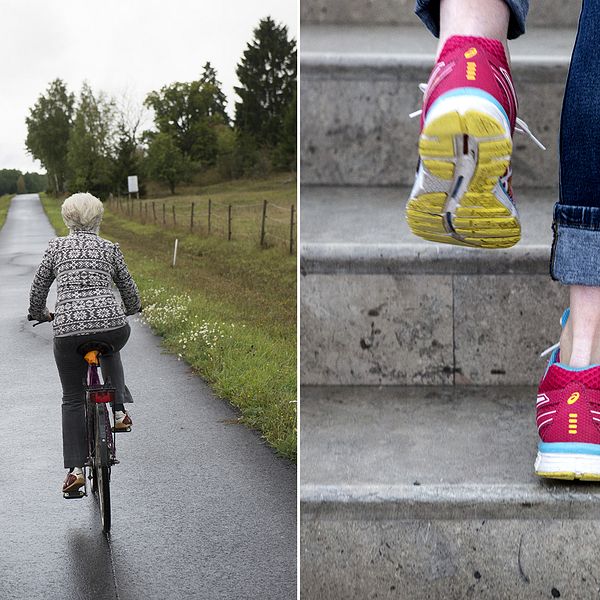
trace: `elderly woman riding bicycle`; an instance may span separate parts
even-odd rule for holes
[[[84,486],[83,466],[87,455],[86,437],[84,380],[88,365],[76,349],[87,341],[103,341],[115,350],[101,357],[102,369],[117,390],[115,406],[115,429],[128,430],[133,424],[123,404],[134,401],[125,383],[123,368],[119,352],[127,342],[131,331],[126,317],[141,311],[141,304],[138,289],[128,270],[119,245],[102,238],[98,235],[104,209],[101,201],[89,193],[77,193],[66,199],[62,205],[62,217],[70,231],[69,235],[51,240],[35,275],[31,289],[29,314],[33,319],[54,322],[54,355],[63,389],[62,406],[62,423],[64,466],[69,470],[63,484],[63,492],[71,492]],[[57,299],[54,313],[50,313],[46,305],[48,291],[55,278],[57,282]],[[113,281],[120,293],[122,302],[118,301],[113,291]]]

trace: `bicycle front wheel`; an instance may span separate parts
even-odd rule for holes
[[[105,404],[97,404],[96,410],[95,446],[94,459],[94,474],[95,484],[99,505],[103,531],[109,533],[111,526],[110,476],[111,473],[109,443],[106,432],[111,430],[107,427],[108,413]]]

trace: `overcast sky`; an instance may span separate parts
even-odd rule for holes
[[[58,77],[66,82],[70,91],[77,93],[86,79],[95,92],[102,90],[118,98],[125,96],[140,105],[148,92],[169,83],[197,79],[205,62],[210,61],[216,69],[229,103],[229,112],[233,115],[234,95],[233,86],[237,84],[235,68],[259,20],[267,15],[288,26],[291,36],[297,40],[297,0],[236,0],[209,2],[198,0],[105,0],[98,2],[75,0],[2,0],[2,55],[0,59],[0,79],[3,89],[0,95],[0,168],[16,168],[24,171],[41,170],[41,166],[26,153],[25,144],[26,131],[25,120],[29,109],[52,80]]]

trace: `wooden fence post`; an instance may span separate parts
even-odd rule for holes
[[[146,202],[144,205],[144,210],[145,214],[144,221],[145,225],[148,221],[148,206]]]
[[[260,243],[261,247],[264,247],[265,243],[266,226],[267,204],[267,200],[264,200],[263,202],[262,217],[261,222]]]
[[[155,203],[156,202],[152,201],[153,219],[154,224],[156,224],[156,212]]]
[[[293,204],[291,207],[290,232],[290,254],[293,254],[294,236],[294,221],[295,207]]]
[[[138,215],[141,219],[142,213],[142,203],[140,202],[138,202],[139,206],[139,215]]]
[[[211,232],[211,216],[212,202],[210,198],[209,197],[208,204],[208,234],[212,233]]]
[[[194,208],[195,204],[193,201],[191,204],[190,224],[190,229],[193,233],[194,225]]]
[[[166,208],[165,203],[162,204],[163,212],[163,225],[166,225]]]
[[[173,226],[176,227],[176,211],[175,204],[172,205],[173,222]]]
[[[232,204],[228,205],[228,241],[231,241],[232,237]]]

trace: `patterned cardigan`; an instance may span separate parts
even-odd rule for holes
[[[140,312],[141,303],[137,287],[128,270],[119,246],[89,231],[74,231],[69,236],[51,239],[31,286],[29,314],[36,320],[47,320],[49,311],[46,306],[48,292],[53,280],[57,280],[57,299],[53,324],[55,337],[87,334],[120,328],[126,324],[126,316]],[[118,288],[124,307],[118,302],[112,290],[113,281]]]

